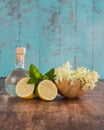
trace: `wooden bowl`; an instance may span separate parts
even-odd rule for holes
[[[84,95],[88,90],[83,90],[81,84],[79,80],[76,80],[72,86],[71,83],[71,82],[67,80],[64,80],[60,81],[57,82],[56,80],[55,83],[56,85],[60,94],[65,97],[68,98],[78,98]]]

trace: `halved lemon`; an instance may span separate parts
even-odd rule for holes
[[[29,99],[33,99],[35,95],[34,96],[34,91],[35,85],[33,84],[27,84],[27,83],[29,79],[30,78],[24,77],[26,78],[23,78],[17,83],[16,88],[16,93],[20,98]]]
[[[56,97],[58,92],[57,89],[56,85],[51,81],[49,80],[44,80],[40,82],[37,89],[38,95],[41,99],[49,101],[54,100]]]

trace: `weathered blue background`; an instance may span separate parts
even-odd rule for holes
[[[43,73],[47,71],[52,67],[56,67],[63,64],[67,60],[69,60],[75,69],[78,66],[84,66],[90,69],[94,69],[100,74],[100,78],[104,80],[104,50],[103,52],[104,46],[104,0],[0,0],[0,77],[4,77],[14,68],[15,50],[15,46],[24,46],[27,48],[26,61],[26,69],[28,69],[30,64],[32,63],[38,66]]]

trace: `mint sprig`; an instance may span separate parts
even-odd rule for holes
[[[39,83],[43,80],[47,79],[53,81],[54,81],[55,74],[53,73],[55,73],[55,69],[53,68],[48,71],[48,72],[43,75],[42,74],[39,70],[35,65],[31,64],[28,72],[26,72],[26,74],[29,78],[28,82],[26,83],[31,84],[35,84],[35,90],[34,91],[36,95],[36,91]]]

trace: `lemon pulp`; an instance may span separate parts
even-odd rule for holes
[[[52,81],[48,80],[44,80],[40,82],[37,89],[38,95],[41,99],[49,101],[54,100],[56,97],[58,92],[57,91],[57,87],[56,86]]]
[[[30,78],[25,77],[27,78],[23,78],[17,83],[16,88],[16,93],[20,98],[29,99],[30,99],[34,98],[35,94],[34,96],[34,91],[35,85],[33,84],[27,84],[27,83],[29,79]]]

